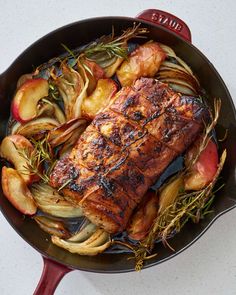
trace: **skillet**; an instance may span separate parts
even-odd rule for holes
[[[113,25],[117,34],[137,21],[142,22],[150,31],[148,38],[159,41],[172,47],[180,57],[184,59],[191,67],[198,77],[202,86],[207,92],[210,98],[220,97],[223,103],[220,118],[216,131],[219,136],[223,134],[225,129],[228,129],[228,139],[219,145],[220,150],[227,149],[228,156],[222,175],[225,186],[220,192],[220,197],[216,199],[213,205],[214,212],[198,224],[187,224],[178,235],[171,239],[171,244],[177,252],[173,252],[157,243],[158,256],[147,261],[144,267],[150,267],[166,260],[178,254],[189,246],[199,238],[219,216],[236,206],[236,182],[235,178],[236,156],[234,150],[236,142],[236,115],[233,103],[229,93],[223,81],[212,65],[191,43],[191,34],[185,23],[174,16],[158,10],[147,10],[140,14],[137,19],[122,17],[108,17],[96,18],[80,21],[61,28],[43,37],[23,52],[4,73],[0,75],[0,98],[2,106],[0,113],[1,128],[0,133],[2,139],[5,135],[5,130],[10,111],[10,104],[18,77],[23,74],[32,71],[32,65],[36,66],[50,59],[63,53],[64,49],[61,47],[61,43],[65,44],[70,48],[75,48],[101,36],[109,34]],[[126,259],[130,256],[124,253],[108,254],[103,254],[93,257],[80,256],[72,254],[59,248],[48,242],[48,235],[39,228],[36,223],[29,218],[23,219],[21,213],[15,210],[0,191],[0,204],[3,214],[16,231],[33,247],[42,254],[45,263],[43,274],[35,294],[52,294],[63,275],[71,270],[76,269],[93,272],[112,273],[126,272],[134,270],[134,262]],[[214,101],[210,100],[210,104]]]

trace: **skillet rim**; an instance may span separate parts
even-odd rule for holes
[[[192,50],[196,52],[210,67],[219,80],[224,91],[230,104],[232,110],[235,123],[236,123],[236,110],[234,105],[233,100],[228,89],[227,88],[225,83],[220,75],[214,66],[202,52],[196,47],[192,43],[188,42],[183,38],[174,32],[167,29],[157,24],[151,22],[136,18],[121,16],[100,16],[96,17],[88,18],[73,22],[60,27],[52,31],[41,37],[26,48],[11,64],[4,72],[0,74],[0,80],[9,72],[14,65],[19,63],[22,58],[36,46],[42,42],[45,39],[52,36],[58,32],[63,31],[70,27],[77,26],[83,23],[102,20],[113,20],[137,22],[139,23],[146,24],[152,27],[162,30],[180,40],[190,46]],[[81,267],[77,267],[71,264],[65,262],[57,258],[52,257],[39,248],[32,242],[28,241],[26,237],[19,231],[17,227],[12,221],[8,215],[0,205],[0,209],[3,215],[11,226],[20,237],[31,246],[44,257],[73,269],[96,273],[113,273],[122,273],[134,271],[136,270],[134,268],[130,268],[115,270],[98,270]],[[229,207],[221,211],[215,216],[210,221],[203,229],[193,240],[178,251],[174,252],[161,260],[157,260],[153,262],[144,264],[143,269],[145,269],[157,265],[170,259],[181,253],[189,247],[201,237],[220,216],[229,211],[236,208],[236,201],[232,200],[232,205]],[[124,255],[129,256],[126,254],[117,254],[120,255]]]

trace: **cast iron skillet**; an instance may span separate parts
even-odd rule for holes
[[[166,260],[178,254],[196,241],[219,216],[236,206],[236,181],[235,177],[236,157],[235,149],[236,143],[236,116],[234,106],[229,93],[223,81],[212,65],[202,53],[191,44],[191,35],[187,26],[184,22],[172,15],[158,10],[145,10],[136,19],[123,17],[103,17],[84,20],[63,27],[47,35],[36,42],[22,53],[0,77],[0,99],[1,103],[0,114],[0,137],[4,138],[6,126],[10,111],[10,104],[18,77],[23,74],[32,71],[32,65],[37,66],[53,57],[60,55],[64,50],[60,43],[66,44],[70,48],[77,47],[103,35],[109,34],[113,25],[116,33],[132,25],[134,21],[142,22],[150,31],[148,38],[159,41],[174,48],[177,54],[189,64],[197,75],[201,84],[206,90],[209,95],[211,105],[214,97],[220,97],[223,103],[219,123],[216,129],[219,137],[228,128],[228,136],[226,141],[220,144],[220,151],[226,147],[228,156],[222,175],[225,186],[220,192],[220,197],[216,199],[213,206],[214,212],[206,217],[203,221],[196,225],[190,223],[185,226],[181,232],[171,239],[171,244],[177,252],[173,252],[157,243],[158,255],[146,262],[145,267],[150,267]],[[15,209],[11,205],[0,191],[0,204],[2,212],[8,221],[21,237],[42,254],[44,261],[44,270],[38,286],[34,294],[52,294],[60,280],[66,273],[74,269],[104,273],[118,273],[132,271],[134,267],[134,260],[127,260],[129,255],[124,253],[116,254],[103,254],[93,257],[75,255],[55,246],[49,242],[48,235],[39,228],[36,223],[29,218],[23,219],[21,214]]]

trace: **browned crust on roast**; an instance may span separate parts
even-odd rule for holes
[[[51,176],[51,186],[59,187],[69,179],[73,179],[63,190],[64,194],[75,203],[79,203],[83,209],[84,213],[90,220],[110,233],[121,231],[126,227],[128,220],[134,209],[141,201],[148,188],[155,182],[157,178],[176,157],[185,151],[187,147],[191,144],[202,129],[209,115],[207,109],[197,98],[181,96],[173,91],[165,84],[150,78],[141,78],[136,81],[132,87],[125,87],[117,94],[113,101],[102,113],[98,114],[80,138],[67,158],[59,160]]]

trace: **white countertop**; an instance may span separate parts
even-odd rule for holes
[[[193,43],[209,58],[221,75],[236,103],[236,37],[236,2],[232,0],[198,0],[158,1],[152,0],[120,1],[104,0],[96,1],[88,0],[84,1],[78,0],[63,1],[55,0],[25,1],[13,1],[0,0],[0,72],[4,71],[23,50],[40,37],[56,28],[81,19],[95,16],[114,15],[135,16],[144,9],[157,8],[170,12],[183,19],[191,28]],[[176,257],[164,263],[138,273],[106,275],[75,271],[66,275],[58,287],[55,294],[59,295],[88,294],[94,295],[127,294],[134,295],[149,294],[182,294],[200,295],[198,294],[231,295],[236,294],[236,210],[232,210],[217,220],[209,230],[192,246]],[[42,268],[42,260],[39,254],[18,236],[0,213],[0,295],[6,295],[10,294],[23,295],[32,294],[40,276]]]

